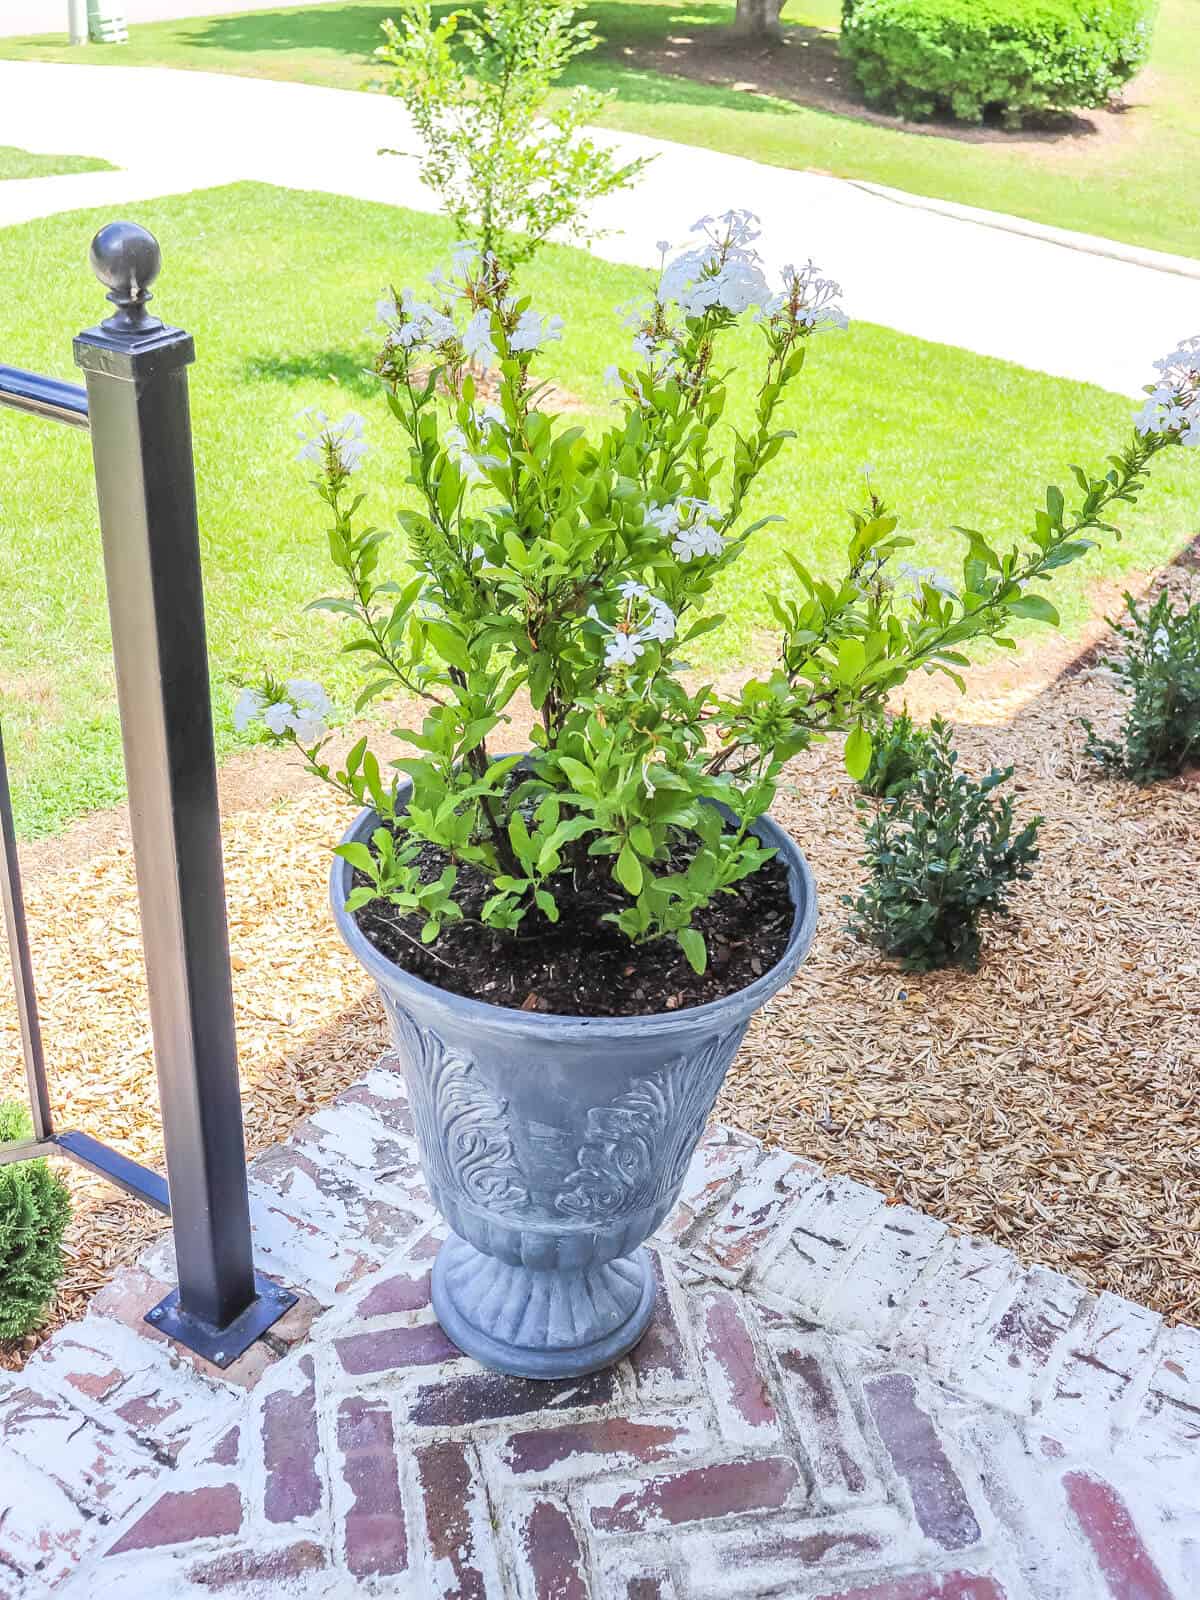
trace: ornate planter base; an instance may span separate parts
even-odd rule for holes
[[[633,1255],[569,1271],[531,1269],[486,1255],[454,1234],[440,1250],[432,1274],[432,1304],[441,1327],[455,1345],[487,1367],[516,1376],[539,1379],[575,1377],[606,1367],[626,1354],[644,1334],[653,1316],[656,1290],[653,1271],[645,1249],[638,1249]]]
[[[655,1307],[655,1277],[643,1244],[671,1213],[703,1128],[752,1015],[793,976],[810,944],[816,920],[815,888],[803,856],[782,829],[764,817],[754,831],[786,864],[795,913],[787,947],[773,967],[742,990],[694,1008],[620,1017],[559,1016],[500,1007],[443,990],[411,975],[371,944],[344,905],[352,885],[352,864],[338,857],[331,886],[334,914],[347,945],[379,985],[408,1087],[416,1141],[431,1200],[452,1231],[433,1265],[433,1308],[449,1340],[488,1368],[531,1379],[573,1379],[612,1364],[633,1348],[649,1326]],[[369,841],[379,819],[370,811],[361,813],[346,842]]]

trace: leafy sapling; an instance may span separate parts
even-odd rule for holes
[[[576,0],[484,0],[478,9],[452,11],[435,23],[431,0],[406,0],[399,9],[400,22],[384,21],[385,42],[375,55],[393,70],[388,90],[402,99],[422,141],[421,179],[437,193],[460,236],[512,268],[531,258],[551,235],[579,240],[598,234],[585,215],[594,201],[633,182],[647,163],[641,159],[619,166],[609,150],[583,132],[613,96],[578,86],[551,108],[548,95],[576,56],[595,47],[594,22],[580,20]]]
[[[390,295],[382,308],[386,336],[375,365],[407,465],[410,500],[389,530],[364,523],[357,484],[365,443],[353,422],[322,426],[301,453],[315,464],[337,590],[313,603],[342,620],[346,649],[365,669],[358,710],[383,693],[423,703],[420,725],[395,730],[415,749],[384,774],[361,740],[339,771],[303,735],[301,690],[264,679],[246,708],[271,739],[298,745],[311,769],[357,804],[372,806],[393,842],[361,845],[355,889],[415,917],[409,937],[436,942],[461,910],[463,875],[486,886],[470,913],[505,936],[538,935],[570,908],[637,946],[672,939],[698,972],[708,957],[697,914],[759,871],[767,856],[753,825],[772,806],[786,761],[831,733],[844,734],[848,772],[862,780],[889,697],[918,668],[960,680],[973,640],[1009,644],[1013,619],[1058,620],[1043,586],[1113,529],[1113,511],[1136,500],[1153,459],[1193,438],[1194,372],[1165,374],[1131,440],[1098,477],[1076,468],[1077,502],[1051,486],[1025,540],[1004,544],[964,528],[965,559],[954,579],[904,562],[911,543],[873,485],[851,520],[843,561],[819,576],[788,550],[786,576],[772,602],[780,633],[774,665],[731,694],[685,680],[690,645],[725,620],[713,604],[717,583],[774,513],[753,504],[763,470],[792,439],[781,408],[823,333],[846,325],[837,285],[810,263],[768,282],[750,213],[733,211],[697,222],[690,245],[676,255],[664,244],[659,274],[623,316],[632,348],[607,374],[617,394],[608,421],[590,430],[555,412],[537,363],[563,322],[532,304],[501,256],[464,248],[428,292]],[[758,340],[754,413],[739,429],[725,423],[727,341],[748,320]],[[515,695],[526,695],[535,717],[529,753],[495,758]],[[387,577],[384,559],[394,539],[402,545]],[[490,373],[486,404],[477,379]]]
[[[952,965],[977,966],[980,948],[980,919],[1004,911],[1009,886],[1030,876],[1030,868],[1038,855],[1036,840],[1042,818],[1036,817],[1017,829],[1011,799],[995,794],[1014,769],[994,769],[978,782],[958,771],[948,724],[936,718],[929,733],[923,765],[896,799],[866,820],[864,865],[871,874],[857,899],[843,895],[843,903],[852,908],[851,931],[886,954],[899,959],[906,970],[925,971]]]
[[[869,764],[858,785],[864,793],[875,798],[891,800],[897,798],[912,782],[928,758],[929,750],[929,733],[914,723],[906,709],[896,716],[887,716],[873,731],[873,741]]]
[[[1200,761],[1200,602],[1176,608],[1168,591],[1164,588],[1148,608],[1141,608],[1131,594],[1125,593],[1126,620],[1109,619],[1125,647],[1123,653],[1103,662],[1116,676],[1127,703],[1123,725],[1116,741],[1100,737],[1091,721],[1084,719],[1088,754],[1107,768],[1143,785],[1178,775],[1185,767]]]

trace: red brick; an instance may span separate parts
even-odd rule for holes
[[[804,1487],[795,1461],[781,1456],[736,1460],[645,1478],[632,1487],[626,1482],[603,1486],[592,1495],[590,1517],[592,1526],[602,1533],[633,1533],[736,1514],[775,1511],[793,1501]]]
[[[1091,1547],[1113,1600],[1172,1600],[1171,1592],[1144,1544],[1126,1504],[1107,1482],[1088,1473],[1076,1471],[1065,1474],[1064,1481],[1069,1507]]]
[[[100,1515],[107,1519],[122,1517],[144,1498],[158,1477],[159,1463],[127,1437],[91,1420],[64,1397],[19,1385],[3,1395],[0,1405],[0,1438],[13,1466],[17,1457],[45,1472],[63,1490],[77,1510],[80,1523]],[[8,1508],[0,1501],[0,1526]]]
[[[784,1376],[784,1387],[806,1457],[811,1467],[818,1496],[830,1506],[848,1506],[869,1497],[884,1498],[844,1385],[826,1343],[818,1337],[801,1337],[779,1351],[778,1360]]]
[[[336,1341],[335,1347],[344,1370],[354,1376],[410,1367],[433,1365],[462,1358],[460,1353],[435,1321],[421,1324],[388,1328],[355,1334]]]
[[[572,1475],[603,1467],[646,1465],[676,1458],[704,1441],[704,1434],[669,1420],[633,1420],[622,1416],[513,1433],[504,1441],[500,1451],[500,1463],[514,1475],[542,1477]]]
[[[354,1576],[393,1575],[406,1570],[408,1558],[407,1531],[401,1498],[394,1429],[390,1412],[385,1402],[353,1398],[342,1401],[338,1414],[337,1437],[343,1460],[343,1475],[354,1501],[345,1519],[344,1541],[346,1564]]]
[[[630,1354],[629,1360],[640,1395],[646,1399],[675,1400],[694,1391],[695,1382],[690,1372],[686,1344],[673,1306],[663,1262],[653,1251],[651,1257],[657,1285],[657,1296],[653,1320],[642,1339]]]
[[[764,1593],[793,1596],[800,1593],[820,1575],[840,1569],[859,1571],[912,1563],[913,1538],[893,1508],[861,1508],[849,1515],[814,1519],[806,1514],[777,1514],[730,1525],[720,1523],[676,1530],[672,1540],[672,1553],[687,1576],[690,1600],[721,1600]]]
[[[914,1380],[905,1374],[891,1373],[867,1383],[865,1391],[874,1421],[896,1471],[907,1486],[921,1531],[944,1548],[957,1551],[977,1543],[982,1533],[964,1489],[945,1452],[930,1416],[917,1404]]]
[[[949,1574],[912,1574],[823,1593],[813,1600],[1006,1600],[1006,1592],[993,1577],[957,1571]]]
[[[754,1273],[755,1289],[761,1288],[793,1304],[804,1314],[817,1315],[843,1276],[858,1247],[884,1205],[880,1192],[845,1177],[823,1175],[802,1189],[797,1204],[777,1226],[783,1238],[781,1249],[767,1255],[762,1268]]]
[[[769,1389],[765,1357],[760,1357],[742,1313],[742,1302],[730,1291],[718,1290],[705,1294],[697,1301],[701,1358],[710,1394],[716,1408],[722,1435],[732,1441],[751,1444],[772,1440],[779,1434],[778,1414]]]
[[[234,1466],[238,1464],[240,1449],[240,1428],[236,1425],[226,1431],[216,1443],[206,1458],[207,1465]]]
[[[187,1571],[191,1583],[216,1592],[227,1589],[237,1589],[249,1583],[270,1584],[273,1588],[266,1593],[275,1594],[286,1592],[273,1587],[315,1571],[324,1570],[327,1565],[326,1553],[321,1546],[311,1541],[302,1541],[284,1548],[271,1550],[253,1549],[226,1552],[210,1560],[197,1563]]]
[[[738,1282],[748,1271],[754,1259],[775,1236],[785,1214],[792,1208],[801,1193],[821,1178],[818,1167],[778,1151],[765,1157],[737,1188],[732,1197],[698,1239],[691,1251],[708,1270],[731,1282]]]
[[[529,1600],[590,1600],[590,1586],[587,1581],[585,1559],[575,1528],[565,1508],[555,1501],[542,1499],[534,1502],[520,1522],[517,1533],[519,1547],[525,1559],[531,1582]]]
[[[239,1491],[233,1483],[181,1491],[169,1491],[160,1496],[150,1508],[107,1552],[110,1557],[131,1551],[176,1545],[239,1532],[242,1521],[242,1509]]]
[[[1052,1372],[1059,1359],[1067,1353],[1069,1331],[1086,1297],[1084,1290],[1061,1275],[1036,1266],[1025,1273],[1008,1305],[995,1313],[959,1369],[960,1381],[971,1391],[1022,1415],[1029,1414],[1046,1374]]]
[[[723,1202],[742,1173],[757,1160],[761,1150],[754,1141],[718,1124],[708,1130],[699,1145],[689,1167],[676,1206],[659,1231],[660,1235],[676,1243],[682,1242],[701,1219]]]
[[[497,1591],[489,1579],[494,1576],[495,1564],[491,1543],[491,1518],[486,1495],[472,1455],[456,1440],[425,1445],[415,1452],[416,1474],[422,1498],[430,1579],[421,1594],[429,1600],[485,1600]]]
[[[415,1201],[428,1205],[429,1201],[416,1145],[410,1137],[398,1133],[365,1106],[343,1105],[322,1109],[294,1131],[292,1141],[295,1146],[311,1153],[321,1152],[320,1159],[364,1175],[369,1187],[397,1192],[392,1196],[405,1205]]]
[[[1088,1594],[1088,1587],[1080,1584],[1079,1571],[1084,1564],[1075,1541],[1063,1536],[1067,1521],[1065,1496],[1057,1475],[1045,1469],[1045,1461],[1064,1453],[1054,1442],[1040,1438],[1036,1455],[1021,1423],[992,1408],[981,1408],[956,1422],[955,1433],[978,1476],[984,1496],[1001,1529],[1005,1548],[1009,1550],[1018,1573],[1024,1578],[1030,1593],[1075,1598]]]
[[[982,1331],[998,1298],[1009,1290],[1017,1270],[1013,1255],[985,1239],[958,1236],[949,1238],[935,1252],[928,1269],[913,1290],[889,1345],[895,1354],[929,1365],[937,1374],[945,1375],[955,1368],[962,1350]]]
[[[382,1066],[372,1071],[367,1077],[338,1096],[334,1104],[359,1106],[369,1109],[394,1132],[410,1136],[415,1132],[410,1106],[402,1077],[398,1069]]]
[[[1053,1429],[1056,1433],[1089,1440],[1102,1447],[1123,1401],[1136,1387],[1149,1362],[1163,1320],[1156,1314],[1106,1291],[1095,1301],[1084,1324],[1070,1337],[1066,1357],[1056,1377],[1053,1393],[1039,1414],[1039,1424]]]
[[[284,1523],[315,1515],[321,1504],[322,1486],[314,1465],[320,1458],[320,1442],[317,1429],[314,1365],[311,1356],[303,1356],[296,1371],[302,1381],[296,1390],[280,1389],[266,1396],[263,1408],[262,1432],[265,1472],[264,1510],[268,1522]]]
[[[343,1246],[380,1258],[392,1252],[421,1225],[418,1216],[410,1210],[392,1205],[359,1186],[356,1173],[318,1146],[282,1145],[255,1159],[250,1168],[255,1185],[268,1187],[279,1197],[284,1213],[291,1214],[295,1205],[295,1217]]]
[[[373,1284],[358,1306],[357,1315],[361,1318],[399,1314],[426,1310],[431,1302],[431,1268],[402,1273]]]
[[[420,1426],[453,1427],[512,1416],[609,1404],[618,1393],[614,1367],[579,1379],[543,1381],[511,1377],[489,1371],[467,1373],[421,1389],[410,1407],[409,1420]]]

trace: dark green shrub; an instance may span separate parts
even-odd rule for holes
[[[873,741],[869,766],[859,785],[863,792],[875,798],[892,799],[898,797],[918,773],[928,756],[930,737],[928,731],[916,725],[905,710],[898,715],[889,718],[873,731]]]
[[[1107,767],[1143,785],[1176,775],[1188,764],[1200,760],[1200,603],[1176,610],[1167,591],[1163,590],[1146,612],[1141,610],[1130,593],[1124,595],[1128,621],[1109,620],[1127,647],[1121,656],[1103,661],[1115,673],[1129,702],[1118,741],[1099,739],[1090,720],[1081,719],[1088,735],[1087,752]]]
[[[842,902],[852,908],[850,930],[888,955],[900,958],[905,969],[923,971],[951,965],[976,966],[979,957],[981,916],[1003,911],[1009,884],[1030,877],[1029,867],[1038,857],[1036,838],[1042,819],[1037,817],[1015,832],[1012,800],[995,796],[995,790],[1011,776],[1012,769],[994,769],[978,782],[958,772],[948,726],[939,718],[931,725],[926,760],[914,779],[896,800],[879,808],[865,828],[866,853],[860,860],[871,873],[857,900],[845,895]]]
[[[50,1171],[45,1161],[41,1159],[0,1167],[0,1341],[17,1340],[35,1329],[44,1319],[65,1264],[60,1243],[71,1211],[67,1188]],[[0,1103],[0,1144],[29,1137],[31,1129],[27,1113],[22,1106]]]
[[[979,123],[987,113],[999,115],[1007,127],[1079,108],[1102,106],[1147,61],[1155,0],[847,0],[843,14],[841,42],[868,104],[917,120],[948,112],[963,122]]]

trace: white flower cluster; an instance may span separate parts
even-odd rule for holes
[[[604,621],[593,604],[586,613],[610,635],[605,644],[605,665],[611,668],[635,666],[648,642],[666,643],[675,637],[677,622],[675,614],[667,603],[654,595],[641,583],[631,580],[622,583],[618,592],[625,602],[624,620],[614,625]]]
[[[725,538],[714,524],[721,519],[720,508],[710,502],[692,497],[682,497],[676,501],[663,505],[652,505],[647,512],[647,520],[663,537],[671,540],[672,551],[681,562],[685,564],[696,558],[721,555],[725,548]]]
[[[1149,397],[1135,417],[1135,427],[1141,435],[1176,433],[1184,446],[1200,447],[1200,335],[1185,340],[1172,352],[1153,364],[1161,377],[1149,392]]]
[[[895,569],[896,574],[907,581],[912,585],[911,593],[913,598],[919,601],[923,598],[923,586],[927,585],[939,593],[952,598],[956,598],[956,592],[948,579],[935,567],[918,567],[906,562],[899,562]]]
[[[754,214],[744,210],[729,210],[716,219],[708,215],[693,225],[692,231],[703,234],[703,242],[682,253],[662,269],[659,292],[661,300],[675,300],[685,317],[701,316],[716,305],[738,315],[753,305],[763,306],[772,296],[757,252],[751,247],[760,234]]]
[[[849,320],[845,312],[837,302],[842,292],[841,285],[835,280],[824,276],[811,258],[803,268],[797,269],[792,263],[783,267],[784,290],[764,304],[758,315],[758,320],[767,320],[785,313],[794,317],[796,325],[815,332],[825,328],[847,329]]]
[[[295,420],[311,417],[315,420],[317,430],[314,434],[301,427],[297,435],[303,442],[296,456],[296,460],[312,460],[323,464],[327,447],[332,448],[344,472],[349,473],[354,471],[369,448],[364,436],[364,419],[356,412],[349,412],[332,424],[324,412],[316,407],[309,406],[296,413]]]
[[[250,688],[244,689],[234,709],[233,718],[236,731],[245,732],[253,723],[261,723],[277,738],[291,732],[303,746],[311,746],[324,737],[327,731],[326,720],[333,710],[332,705],[322,686],[313,680],[291,679],[284,686],[288,698],[269,701],[261,691]]]
[[[389,294],[377,301],[377,318],[387,326],[389,343],[405,350],[424,348],[437,351],[458,344],[467,359],[475,362],[485,371],[495,366],[499,360],[493,308],[478,302],[496,289],[496,258],[482,255],[469,244],[459,244],[452,253],[452,267],[449,273],[439,269],[429,275],[430,285],[445,297],[442,309],[417,297],[410,288],[401,292],[399,303]],[[560,316],[547,316],[528,308],[518,314],[508,336],[508,349],[513,353],[536,351],[548,342],[562,338],[563,320]],[[475,307],[461,334],[451,309],[455,302],[465,302]],[[501,310],[506,316],[515,310],[515,301],[509,296],[501,301]]]

